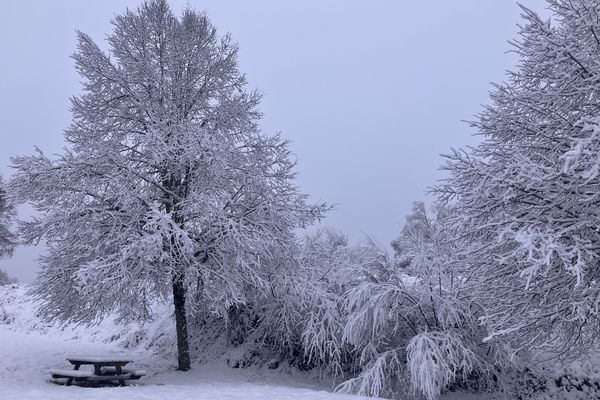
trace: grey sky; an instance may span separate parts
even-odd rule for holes
[[[262,126],[266,132],[280,131],[294,142],[292,148],[298,157],[299,185],[315,199],[340,204],[323,224],[341,228],[352,241],[360,240],[364,231],[386,244],[394,238],[413,201],[425,198],[424,190],[442,176],[439,155],[454,147],[477,143],[470,130],[461,120],[469,119],[488,101],[489,81],[502,81],[505,71],[515,63],[515,55],[505,53],[518,28],[520,9],[510,0],[350,1],[169,1],[176,13],[187,4],[199,10],[205,9],[221,33],[229,32],[240,45],[240,69],[247,74],[250,85],[265,93],[262,108],[265,115]],[[100,43],[111,30],[110,19],[128,7],[135,7],[140,1],[70,1],[11,1],[3,4],[0,30],[0,173],[8,179],[10,172],[10,156],[32,154],[34,145],[49,153],[59,152],[63,144],[62,131],[70,122],[68,98],[80,89],[70,56],[75,50],[75,29],[84,31]],[[19,248],[12,259],[0,261],[0,267],[23,281],[31,281],[36,270],[37,248]],[[522,4],[544,13],[545,2],[541,0],[521,0]]]

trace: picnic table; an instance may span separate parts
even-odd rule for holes
[[[70,386],[74,380],[80,382],[105,383],[109,383],[117,381],[120,386],[125,386],[125,380],[138,379],[145,375],[145,371],[128,368],[123,367],[132,361],[124,358],[113,356],[77,356],[66,358],[74,367],[72,370],[66,369],[54,369],[49,371],[53,378],[67,378],[66,385]],[[89,370],[80,370],[81,365],[93,365],[93,371]]]

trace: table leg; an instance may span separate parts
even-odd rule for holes
[[[66,382],[66,386],[71,386],[74,378],[73,377],[69,377]],[[74,370],[79,370],[81,364],[77,363],[75,363],[74,366]]]
[[[117,375],[121,375],[123,374],[122,370],[122,366],[120,365],[116,365],[116,373]],[[121,386],[125,386],[125,380],[121,380],[123,379],[119,380],[119,385]]]

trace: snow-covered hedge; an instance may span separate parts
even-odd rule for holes
[[[575,363],[559,370],[545,369],[536,373],[527,369],[518,383],[515,398],[519,400],[583,400],[600,399],[600,376],[596,367],[582,369]]]

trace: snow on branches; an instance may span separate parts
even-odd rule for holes
[[[598,246],[600,242],[598,202],[600,198],[598,127],[600,112],[600,22],[600,7],[597,2],[586,0],[569,1],[551,0],[549,4],[556,23],[542,21],[533,11],[523,8],[524,23],[519,38],[513,44],[520,58],[517,69],[510,73],[508,82],[496,85],[491,97],[493,101],[472,124],[483,137],[483,142],[470,151],[455,151],[448,156],[449,180],[435,188],[441,199],[454,202],[456,210],[453,219],[464,237],[477,244],[470,256],[481,279],[481,302],[487,311],[484,320],[493,332],[489,337],[504,336],[513,340],[514,350],[540,347],[562,356],[573,355],[596,340],[599,327],[600,289],[598,282]]]
[[[15,235],[11,232],[10,228],[16,212],[13,204],[9,201],[2,178],[0,175],[0,257],[11,255],[16,243]]]
[[[455,239],[448,217],[453,212],[445,208],[437,209],[432,219],[422,203],[415,203],[413,211],[407,218],[399,238],[392,243],[396,253],[396,263],[392,262],[382,255],[377,276],[370,274],[344,295],[347,318],[342,340],[352,345],[359,355],[360,373],[340,386],[340,389],[374,396],[406,391],[408,387],[425,395],[429,399],[436,399],[443,390],[452,385],[474,386],[479,389],[490,389],[499,384],[498,375],[508,364],[496,346],[480,343],[487,333],[477,321],[482,312],[470,290],[470,266],[462,256],[466,243]]]
[[[252,290],[268,290],[268,270],[278,249],[293,241],[293,230],[309,224],[321,217],[328,207],[322,204],[309,205],[295,185],[294,162],[286,140],[277,135],[267,136],[258,129],[260,93],[246,90],[246,79],[237,66],[237,45],[227,36],[219,36],[206,15],[188,9],[177,19],[164,0],[151,0],[114,18],[114,32],[108,37],[109,51],[105,54],[86,33],[77,33],[78,47],[73,57],[83,81],[83,93],[72,99],[73,122],[65,134],[67,146],[63,154],[52,160],[42,153],[13,159],[17,171],[9,187],[19,201],[32,203],[41,215],[23,225],[21,233],[28,241],[47,240],[49,250],[35,288],[47,316],[59,320],[92,321],[116,309],[125,318],[149,318],[150,301],[174,296],[179,345],[186,346],[185,310],[204,310],[224,314],[229,306],[244,303]],[[189,369],[189,360],[180,360],[180,369]]]

